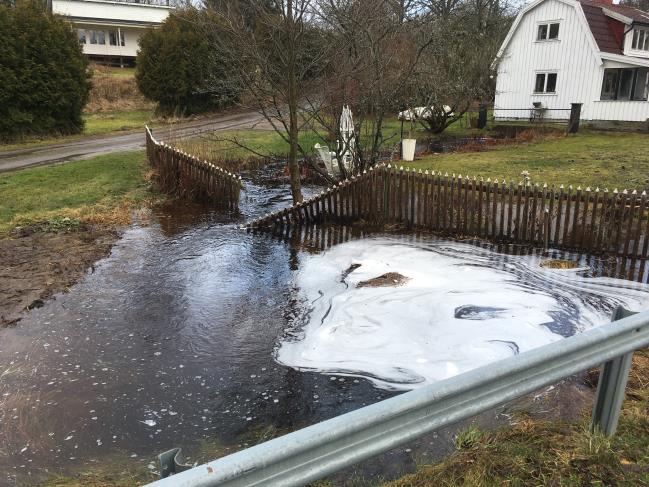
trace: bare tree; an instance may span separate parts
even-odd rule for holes
[[[288,163],[291,191],[294,202],[301,202],[302,198],[298,158],[300,151],[299,138],[303,123],[300,117],[300,102],[310,85],[310,80],[318,77],[327,49],[323,47],[322,38],[323,33],[315,24],[315,13],[313,0],[245,0],[236,5],[213,0],[215,9],[221,20],[219,26],[204,26],[204,28],[218,28],[221,32],[221,50],[228,53],[225,60],[229,73],[223,83],[234,84],[243,93],[240,105],[258,111],[289,146]]]
[[[431,30],[429,34],[432,40],[428,45],[410,80],[405,103],[409,106],[422,108],[419,120],[429,132],[436,134],[443,132],[448,126],[462,118],[473,102],[492,100],[494,91],[491,64],[513,18],[509,5],[499,0],[434,0],[426,2]]]
[[[385,146],[399,141],[384,138],[383,125],[389,114],[396,112],[400,100],[416,65],[428,42],[425,35],[420,35],[425,26],[425,20],[415,9],[416,2],[407,0],[321,0],[319,13],[322,17],[322,25],[331,35],[334,42],[331,54],[328,75],[322,78],[318,96],[306,97],[305,112],[322,127],[341,141],[338,119],[342,105],[347,104],[353,108],[356,124],[355,155],[354,168],[359,171],[376,163]],[[343,144],[336,151],[343,152],[348,148]],[[345,176],[345,169],[341,164],[340,171]]]

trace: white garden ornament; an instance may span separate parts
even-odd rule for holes
[[[351,110],[348,105],[344,105],[340,119],[340,131],[341,139],[337,140],[337,152],[340,156],[344,167],[347,172],[351,171],[355,152],[355,140],[354,135],[355,133],[352,114]],[[328,173],[336,176],[340,173],[335,151],[330,151],[327,146],[316,144],[314,147],[325,166]]]

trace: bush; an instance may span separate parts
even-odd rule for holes
[[[136,78],[140,91],[149,99],[158,103],[160,111],[164,113],[189,114],[207,111],[230,104],[235,101],[237,96],[225,81],[227,74],[223,56],[219,55],[217,44],[214,37],[218,35],[218,21],[215,14],[190,8],[174,12],[168,17],[160,28],[151,30],[144,34],[139,41],[140,48],[137,58]]]
[[[83,129],[82,110],[87,100],[90,85],[87,72],[87,61],[69,23],[43,11],[42,4],[31,0],[18,1],[15,7],[0,4],[0,108],[0,139],[14,139],[24,135],[66,134],[77,133]]]

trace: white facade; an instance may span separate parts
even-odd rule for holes
[[[646,86],[643,100],[604,99],[603,88],[605,69],[620,68],[633,68],[633,72],[625,71],[624,76],[633,76],[633,83],[638,83],[638,94],[642,91],[641,83],[649,83],[649,74],[645,73],[645,68],[649,68],[649,51],[630,49],[633,35],[632,22],[624,41],[624,53],[616,54],[601,51],[584,13],[580,2],[573,0],[536,0],[528,5],[521,11],[502,46],[495,63],[497,70],[497,78],[494,114],[497,119],[530,118],[534,104],[541,104],[544,110],[544,117],[550,119],[568,119],[572,103],[582,103],[581,119],[586,120],[611,120],[643,122],[649,119],[649,102],[646,98]],[[539,40],[540,25],[558,24],[558,34],[551,38]],[[622,76],[618,70],[607,76]]]
[[[138,48],[138,39],[146,30],[160,25],[167,17],[171,8],[166,5],[97,0],[52,0],[52,9],[53,13],[66,17],[73,25],[78,35],[79,41],[83,46],[84,53],[92,57],[103,58],[113,58],[118,60],[131,59],[136,56]]]

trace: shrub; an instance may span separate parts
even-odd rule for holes
[[[140,91],[149,99],[158,103],[160,111],[164,113],[191,114],[205,111],[231,104],[236,98],[236,94],[224,82],[227,74],[223,56],[219,55],[217,42],[214,37],[218,35],[218,20],[214,13],[189,8],[172,13],[160,28],[151,30],[143,35],[139,42],[140,48],[137,58],[136,78]]]
[[[87,61],[75,35],[67,22],[44,11],[41,3],[31,0],[21,0],[13,7],[0,4],[0,108],[0,139],[13,139],[25,135],[64,134],[77,133],[83,129],[82,110],[87,100],[90,85],[87,72]]]

